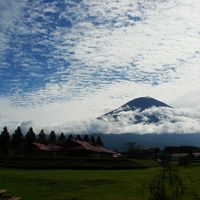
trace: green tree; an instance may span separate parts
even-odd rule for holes
[[[128,156],[132,156],[131,157],[135,155],[135,154],[139,149],[139,148],[136,144],[135,142],[128,142],[126,143],[125,144],[125,145],[127,149]]]
[[[136,150],[137,148],[136,143],[134,142],[127,142],[128,143],[125,143],[126,148],[127,146],[127,152],[131,152],[130,153]]]
[[[22,148],[24,144],[24,139],[23,135],[21,131],[21,129],[22,128],[18,127],[17,128],[12,136],[11,144],[12,150],[16,153],[18,153]]]
[[[86,136],[85,134],[83,140],[87,142],[89,142],[89,137],[86,133]]]
[[[78,134],[75,139],[78,140],[82,140],[81,136]]]
[[[66,139],[64,133],[61,133],[58,139],[58,142],[62,144],[63,143],[64,143]]]
[[[99,146],[103,146],[103,144],[102,140],[100,136],[99,135],[96,141],[96,145]]]
[[[47,144],[47,139],[46,134],[45,134],[43,129],[42,129],[39,134],[38,137],[37,142],[41,143],[42,144]]]
[[[67,139],[69,141],[73,140],[74,138],[72,134],[70,134]]]
[[[154,176],[152,180],[148,186],[147,194],[146,195],[145,200],[182,200],[183,194],[183,186],[182,181],[179,175],[178,176],[178,172],[175,167],[173,167],[168,164],[164,166],[154,175]]]
[[[33,142],[34,143],[36,140],[36,136],[34,132],[32,126],[28,131],[25,137],[26,143],[28,146],[31,146]]]
[[[56,135],[54,131],[51,131],[51,132],[48,139],[48,143],[51,144],[56,144],[56,138],[57,140]]]
[[[90,143],[93,145],[97,144],[96,143],[95,138],[93,135],[90,137]]]
[[[0,144],[1,150],[3,154],[8,154],[9,152],[10,141],[10,137],[9,133],[7,129],[7,127],[4,127],[3,131],[1,132],[0,139]]]

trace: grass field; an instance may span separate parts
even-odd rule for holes
[[[145,160],[131,159],[125,158],[121,159],[109,158],[110,157],[106,158],[99,157],[101,158],[89,157],[73,157],[55,156],[57,157],[51,156],[20,156],[16,155],[14,156],[0,156],[0,167],[9,168],[31,169],[82,169],[80,170],[87,169],[137,169],[153,167],[159,166],[157,162],[152,160]]]
[[[145,190],[145,184],[149,181],[152,176],[159,168],[147,168],[149,169],[119,170],[32,170],[0,169],[0,188],[4,188],[8,190],[11,195],[18,196],[25,200],[141,200]],[[179,169],[185,185],[185,193],[184,200],[191,200],[193,199],[200,200],[200,165],[190,165],[192,166],[180,167]]]

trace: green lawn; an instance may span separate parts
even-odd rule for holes
[[[6,188],[12,196],[21,196],[23,200],[141,200],[142,194],[144,194],[145,189],[144,185],[150,180],[151,176],[155,173],[158,168],[148,168],[150,169],[132,170],[67,170],[24,170],[4,169],[0,169],[0,188]],[[200,195],[200,165],[194,166],[181,167],[180,170],[186,188],[184,200],[190,200],[195,199],[193,194]],[[196,200],[200,200],[200,198],[196,196]]]

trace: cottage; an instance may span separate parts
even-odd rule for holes
[[[66,141],[63,146],[64,150],[67,155],[76,156],[93,156],[97,157],[102,156],[114,157],[118,157],[120,156],[119,153],[113,151],[102,146],[95,146],[89,143],[89,142],[77,140],[68,140],[70,141]]]
[[[200,153],[200,149],[198,147],[188,146],[181,146],[177,147],[166,147],[163,151],[171,156],[171,160],[179,161],[180,160],[187,157],[188,156],[194,156],[194,158],[199,158]]]
[[[32,151],[38,154],[48,155],[52,155],[52,154],[54,155],[56,153],[62,152],[63,148],[59,146],[53,145],[47,145],[39,143],[32,143],[32,146],[31,147]]]

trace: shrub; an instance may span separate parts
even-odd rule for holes
[[[164,166],[156,173],[147,187],[147,192],[145,197],[144,200],[182,200],[183,192],[183,186],[182,181],[175,167],[169,166],[171,165],[168,165]]]

